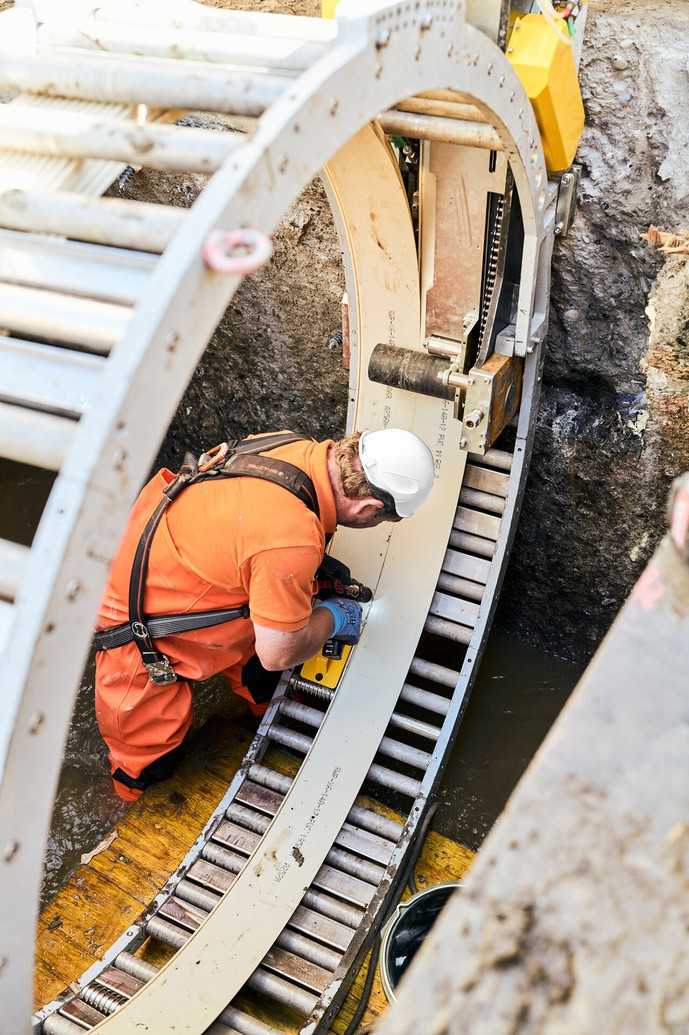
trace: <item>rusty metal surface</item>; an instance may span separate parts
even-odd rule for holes
[[[468,449],[481,454],[493,444],[518,411],[521,394],[523,363],[517,358],[493,353],[483,365],[472,368],[471,373],[473,384],[468,387],[464,403],[464,416],[463,435]],[[484,414],[472,428],[466,418],[473,412]]]
[[[422,209],[426,214],[422,234],[422,268],[428,288],[426,298],[425,332],[462,341],[479,320],[481,303],[481,287],[488,192],[501,194],[505,191],[506,162],[503,156],[498,157],[492,172],[490,152],[450,144],[426,143],[422,149],[423,160],[420,185]]]

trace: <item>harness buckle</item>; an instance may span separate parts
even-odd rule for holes
[[[222,464],[229,454],[229,446],[227,442],[223,442],[200,455],[198,463],[198,468],[199,472],[204,473]]]
[[[149,679],[156,685],[163,686],[171,684],[177,681],[177,675],[168,657],[163,654],[159,654],[156,660],[148,662],[144,660],[144,665],[148,674]]]

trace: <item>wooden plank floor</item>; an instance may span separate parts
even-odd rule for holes
[[[242,760],[253,731],[242,719],[213,719],[197,736],[193,751],[173,778],[149,790],[119,821],[112,844],[76,870],[66,885],[44,909],[37,924],[35,998],[37,1007],[51,1000],[100,957],[103,951],[133,922],[178,865],[212,812]],[[418,887],[461,878],[472,859],[472,852],[434,832],[427,839],[417,866]],[[358,1001],[366,970],[365,964],[332,1030],[342,1035]],[[264,1013],[255,1001],[245,1000],[246,1008],[290,1032],[298,1032],[298,1017],[288,1014]],[[364,1024],[379,1016],[387,1003],[377,976]],[[169,950],[159,946],[145,946],[141,954],[152,962],[163,963]],[[287,755],[270,754],[270,764],[290,774],[297,766]],[[375,803],[377,811],[387,811]]]

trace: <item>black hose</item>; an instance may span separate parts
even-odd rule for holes
[[[405,863],[399,887],[400,891],[395,901],[390,904],[381,923],[381,929],[385,925],[396,907],[406,884],[414,894],[418,891],[414,871],[430,825],[440,803],[436,802],[429,807],[423,821],[414,844]],[[367,972],[360,1000],[350,1022],[342,1035],[364,1035],[363,1031],[359,1032],[359,1025],[369,1003],[375,975],[379,960],[381,947],[381,939],[379,934],[375,940],[371,953]]]

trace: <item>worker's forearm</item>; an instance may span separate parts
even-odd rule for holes
[[[283,667],[289,667],[305,661],[318,652],[325,642],[331,636],[333,629],[333,617],[329,611],[321,607],[313,611],[307,625],[295,635],[297,639],[290,644],[291,652],[288,650],[289,659],[285,663]]]
[[[255,627],[256,641],[256,652],[264,668],[270,671],[277,671],[297,665],[311,657],[318,652],[325,642],[332,634],[334,626],[333,616],[328,609],[318,608],[312,612],[308,624],[302,629],[295,632],[281,632],[263,627]]]

